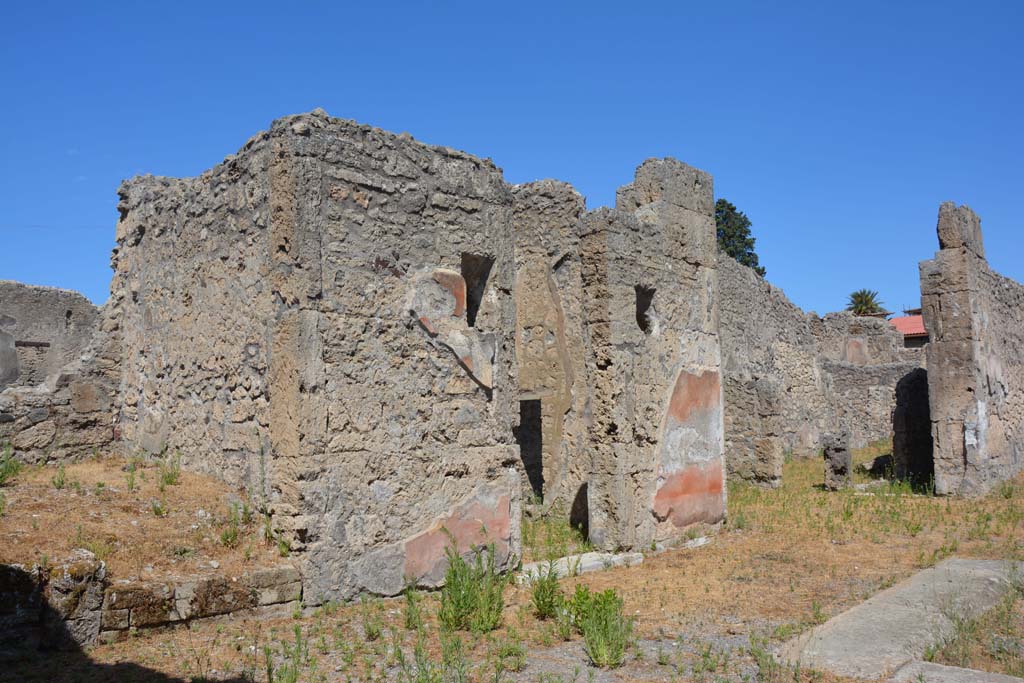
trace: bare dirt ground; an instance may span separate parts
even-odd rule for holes
[[[282,562],[277,549],[262,542],[259,516],[237,493],[213,478],[181,471],[171,456],[159,462],[127,461],[117,458],[97,458],[64,467],[33,467],[24,469],[3,489],[7,507],[0,519],[0,563],[31,565],[58,562],[76,548],[87,548],[107,563],[109,575],[117,579],[155,579],[170,575],[195,575],[214,572],[238,576],[247,570]]]
[[[343,606],[329,605],[273,620],[204,623],[161,633],[145,633],[86,652],[39,657],[0,671],[0,680],[51,681],[165,681],[169,680],[296,681],[528,681],[542,683],[598,681],[798,682],[830,681],[832,677],[811,671],[781,667],[769,655],[774,645],[856,604],[872,594],[948,556],[1021,559],[1024,555],[1024,477],[1008,483],[980,501],[918,495],[903,483],[873,482],[862,488],[832,493],[821,490],[822,461],[798,460],[786,464],[783,486],[773,491],[736,483],[729,487],[729,521],[704,548],[670,550],[648,557],[642,565],[562,580],[561,588],[568,596],[579,583],[596,590],[614,588],[624,600],[625,612],[635,618],[636,642],[622,667],[608,670],[591,666],[579,635],[563,642],[554,624],[533,617],[530,588],[508,586],[502,628],[484,636],[458,632],[458,647],[450,637],[443,653],[435,595],[422,598],[423,628],[406,628],[406,603],[402,599]],[[1008,660],[975,655],[969,665],[1014,674]],[[575,543],[563,529],[532,529],[533,539],[556,538],[558,547]],[[1020,648],[1020,629],[1003,633],[1002,648]],[[869,461],[885,449],[881,446],[856,453],[857,462]],[[921,653],[941,662],[947,655],[937,652]],[[446,653],[450,666],[442,676],[441,663]],[[544,547],[532,547],[532,557],[543,556]]]

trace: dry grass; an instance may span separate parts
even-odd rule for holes
[[[565,510],[554,510],[543,516],[525,516],[522,523],[523,563],[561,558],[570,555],[588,552],[593,549],[581,529],[572,527]]]
[[[0,563],[39,564],[58,562],[76,548],[87,548],[106,562],[112,578],[156,578],[167,574],[188,575],[214,571],[211,561],[219,564],[217,571],[237,576],[249,568],[281,561],[276,549],[263,544],[259,522],[252,509],[243,521],[241,507],[236,507],[238,524],[230,524],[230,503],[242,499],[223,483],[212,478],[182,471],[175,476],[172,460],[167,463],[122,460],[118,458],[97,458],[64,467],[25,467],[5,489],[7,508],[0,520]],[[230,529],[237,527],[238,539],[230,544]]]
[[[1024,549],[1024,482],[1021,478],[980,501],[918,495],[899,484],[882,483],[866,491],[821,491],[822,461],[798,460],[786,464],[783,486],[773,491],[734,483],[729,488],[730,521],[708,547],[674,550],[649,557],[642,566],[606,571],[560,582],[566,594],[579,582],[597,590],[616,588],[641,637],[658,641],[658,651],[616,673],[616,680],[756,680],[768,683],[811,683],[832,680],[814,672],[773,669],[765,653],[769,646],[858,603],[874,593],[951,554],[989,558],[1020,558]],[[123,642],[98,647],[90,653],[92,667],[129,661],[188,680],[203,665],[218,672],[213,678],[248,675],[261,682],[264,647],[269,647],[275,663],[287,662],[286,652],[294,652],[296,625],[308,650],[302,681],[394,679],[398,645],[410,662],[417,641],[425,655],[438,663],[442,656],[435,596],[423,597],[423,635],[403,629],[402,601],[386,601],[376,608],[384,635],[371,641],[365,637],[366,606],[329,606],[303,618],[199,625],[188,631],[140,635]],[[563,665],[557,677],[540,678],[534,663],[521,675],[530,681],[587,681],[588,667],[577,642],[563,647],[554,624],[534,618],[528,588],[508,587],[503,628],[487,636],[460,635],[471,681],[493,681],[504,652],[524,644],[531,662],[541,662],[552,651],[578,653],[579,673]],[[31,669],[39,680],[56,680],[69,662],[56,659]],[[729,637],[749,637],[754,644],[731,655],[716,644]],[[855,454],[858,462],[869,460],[885,448],[880,446]]]
[[[939,647],[927,651],[924,656],[931,661],[953,666],[976,669],[1024,678],[1024,587],[1018,583],[1013,593],[1005,598],[997,607],[976,620],[965,620],[951,614],[955,628],[955,634]]]
[[[979,501],[916,495],[906,485],[884,483],[867,491],[828,492],[821,490],[822,464],[820,460],[801,460],[787,463],[781,488],[769,491],[740,483],[729,485],[730,518],[726,530],[705,548],[664,553],[650,558],[639,568],[611,571],[584,580],[596,588],[618,586],[649,634],[660,628],[684,628],[695,620],[734,627],[737,623],[770,622],[783,636],[836,614],[878,591],[952,554],[986,558],[1020,558],[1024,549],[1022,479]],[[878,449],[857,453],[858,463],[872,459]]]

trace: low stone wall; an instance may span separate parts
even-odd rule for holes
[[[302,599],[302,579],[297,569],[289,565],[255,570],[240,577],[230,577],[222,575],[143,582],[109,580],[104,563],[87,551],[81,550],[57,565],[26,567],[19,565],[0,565],[0,654],[8,654],[24,648],[67,649],[89,646],[101,638],[118,638],[132,630],[162,627],[231,614],[258,614],[270,610],[288,610]]]

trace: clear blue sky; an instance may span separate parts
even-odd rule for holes
[[[821,313],[842,308],[850,290],[876,288],[890,309],[917,304],[919,296],[917,262],[934,253],[937,205],[948,198],[971,206],[981,215],[990,264],[1004,274],[1024,281],[1021,199],[1024,186],[1024,2],[730,2],[294,3],[276,2],[72,3],[8,3],[0,29],[0,259],[0,278],[78,289],[98,303],[107,297],[119,181],[136,174],[195,175],[232,153],[277,116],[323,107],[330,113],[493,158],[512,183],[552,177],[572,182],[592,207],[613,203],[615,188],[631,180],[634,167],[649,156],[673,156],[714,174],[716,195],[730,199],[750,216],[767,277],[801,306]]]

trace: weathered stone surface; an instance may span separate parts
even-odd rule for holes
[[[52,443],[56,434],[56,424],[51,421],[47,421],[36,424],[16,434],[12,442],[13,447],[20,450],[31,450],[42,449]]]
[[[784,661],[842,676],[876,680],[892,674],[908,663],[921,657],[926,648],[941,642],[954,633],[956,620],[973,619],[995,606],[1013,587],[1013,578],[1019,570],[1010,562],[958,559],[954,558],[922,571],[783,645],[779,657]]]
[[[1023,683],[1024,679],[990,672],[943,665],[919,660],[908,663],[902,667],[888,679],[894,683]]]
[[[75,649],[91,644],[99,634],[101,623],[101,611],[106,583],[106,569],[104,564],[87,551],[79,550],[66,559],[44,567],[24,567],[17,565],[0,565],[0,656],[28,649]]]
[[[4,329],[14,330],[18,338],[19,379],[6,386],[0,382],[0,442],[11,442],[17,458],[30,463],[50,462],[78,457],[115,441],[114,411],[109,398],[120,380],[120,349],[115,307],[95,308],[79,294],[62,290],[0,281],[0,320],[5,321]],[[0,367],[3,363],[4,332],[0,331]]]
[[[675,537],[681,527],[699,521],[716,523],[724,513],[720,363],[718,336],[718,306],[711,176],[677,161],[651,159],[638,168],[633,184],[619,189],[615,210],[601,209],[584,215],[579,226],[586,335],[592,352],[586,369],[593,393],[590,435],[594,471],[587,485],[590,539],[603,548],[641,548]]]
[[[635,566],[643,563],[644,555],[638,552],[628,553],[590,552],[559,558],[551,563],[542,561],[524,564],[517,575],[515,580],[520,584],[530,584],[540,577],[545,575],[551,570],[560,578],[564,578],[619,567]]]
[[[67,290],[28,285],[0,279],[0,391],[7,386],[30,386],[39,384],[77,358],[86,348],[99,321],[99,310],[79,293]]]
[[[824,485],[826,489],[834,491],[848,487],[852,484],[852,455],[848,446],[849,436],[845,433],[835,433],[826,435],[823,441],[824,475]]]
[[[288,565],[257,570],[240,577],[218,575],[149,582],[110,582],[105,566],[87,551],[78,550],[71,556],[51,566],[26,568],[15,565],[0,565],[0,655],[28,648],[75,648],[89,646],[102,636],[112,638],[133,628],[166,627],[183,621],[208,618],[239,612],[250,615],[271,614],[280,606],[292,604],[302,598],[302,579],[296,567]]]
[[[980,222],[980,218],[968,206],[958,206],[953,202],[944,202],[940,205],[937,228],[937,233],[941,250],[949,249],[958,250],[963,248],[979,258],[985,258]]]
[[[141,628],[155,626],[168,623],[174,620],[174,585],[168,582],[146,583],[134,582],[136,583],[118,583],[106,589],[102,610],[130,610],[129,621],[131,627]]]
[[[50,607],[44,613],[43,625],[49,642],[59,647],[81,646],[92,643],[99,634],[101,618],[100,609],[103,603],[106,574],[105,564],[86,551],[79,551],[75,557],[51,570],[43,596]]]
[[[924,321],[931,338],[928,348],[928,391],[936,493],[946,494],[980,495],[1024,468],[1024,285],[999,275],[988,267],[981,244],[980,221],[968,208],[947,203],[940,206],[938,230],[941,249],[932,260],[920,263]],[[912,452],[925,447],[907,441],[903,444]],[[897,453],[897,461],[905,461],[914,456]]]

